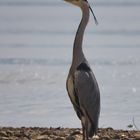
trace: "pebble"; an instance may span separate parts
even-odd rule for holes
[[[41,128],[37,127],[33,128],[31,127],[27,128],[23,127],[21,128],[3,127],[5,128],[0,128],[0,140],[82,140],[82,136],[81,129],[77,129],[61,128]],[[126,140],[124,139],[131,140],[140,140],[140,131],[131,131],[115,130],[112,128],[100,128],[97,134],[99,136],[99,140]],[[94,138],[93,140],[95,140]]]
[[[7,137],[1,137],[0,140],[9,140],[9,138]]]
[[[59,137],[54,140],[65,140],[65,138],[63,137]]]
[[[7,133],[5,131],[1,131],[0,134],[0,136],[5,137],[7,137]]]
[[[65,140],[75,140],[74,136],[69,136],[65,138],[67,139]]]
[[[51,135],[53,133],[49,130],[45,130],[47,131],[44,131],[40,134],[43,135]]]
[[[107,134],[106,136],[101,137],[101,140],[110,140],[110,138]]]
[[[135,134],[134,135],[136,139],[136,140],[140,140],[140,132]]]
[[[49,136],[39,136],[35,139],[38,140],[51,140],[47,137]]]

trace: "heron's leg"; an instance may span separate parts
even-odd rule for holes
[[[86,137],[85,133],[86,135],[86,133],[84,125],[82,124],[83,137],[83,140],[87,140],[85,139]]]
[[[85,133],[86,137],[85,135],[86,139],[87,140],[89,140],[89,136],[88,129],[88,120],[86,118],[85,125]]]
[[[86,140],[86,130],[84,125],[83,122],[81,122],[82,126],[83,136],[83,140]]]
[[[87,128],[85,132],[86,134],[86,140],[89,140],[88,132]]]

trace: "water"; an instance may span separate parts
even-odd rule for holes
[[[65,82],[71,61],[72,47],[74,36],[81,17],[80,10],[62,1],[48,0],[23,0],[0,0],[0,126],[27,126],[80,127],[80,121],[78,120],[67,95],[65,87]],[[121,0],[117,1],[107,0],[94,0],[94,6],[91,0],[89,1],[99,21],[99,25],[95,26],[92,16],[91,18],[86,31],[84,41],[84,51],[89,61],[98,81],[101,92],[101,107],[100,127],[108,127],[128,129],[126,125],[133,124],[133,118],[134,118],[136,125],[140,128],[140,59],[140,4],[139,0]]]

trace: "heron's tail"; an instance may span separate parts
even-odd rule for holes
[[[93,123],[92,123],[89,130],[89,134],[88,134],[90,138],[94,136],[92,135],[96,135],[98,127],[98,125]]]

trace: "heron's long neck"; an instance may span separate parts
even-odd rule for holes
[[[75,66],[79,64],[79,63],[85,59],[83,52],[82,47],[83,38],[85,29],[89,19],[89,8],[87,4],[83,4],[83,7],[81,8],[82,10],[82,18],[77,31],[76,34],[74,43],[73,52],[73,60],[72,64]]]

